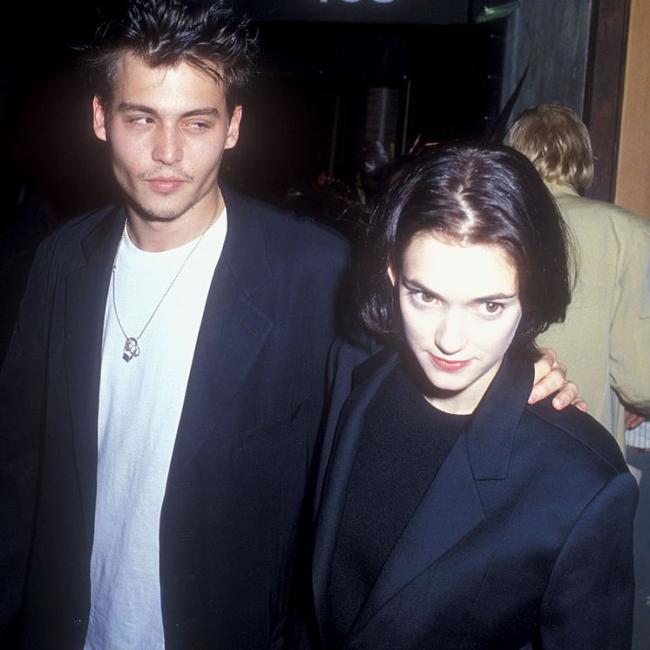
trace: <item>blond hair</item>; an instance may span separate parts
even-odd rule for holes
[[[564,106],[549,103],[524,111],[512,126],[506,135],[504,142],[524,154],[529,158],[545,181],[556,183],[567,183],[573,186],[577,191],[582,192],[592,184],[594,172],[593,156],[589,133],[586,127],[573,110]]]

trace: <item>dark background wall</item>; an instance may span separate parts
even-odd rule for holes
[[[357,2],[300,0],[277,3],[255,0],[234,0],[235,8],[251,10],[263,46],[262,75],[247,103],[242,141],[225,166],[232,179],[254,194],[278,201],[291,189],[316,180],[321,172],[348,185],[354,183],[379,135],[370,126],[373,121],[385,124],[380,130],[387,158],[404,155],[416,143],[460,137],[483,137],[498,116],[504,21],[478,25],[470,24],[474,9],[468,1],[442,2],[395,0],[391,3],[363,0]],[[16,19],[3,24],[0,76],[0,143],[10,161],[10,175],[2,190],[4,227],[15,222],[15,202],[26,205],[24,193],[36,192],[50,203],[61,219],[111,199],[114,189],[101,145],[95,141],[90,128],[90,95],[77,68],[75,46],[91,38],[98,15],[111,13],[121,2],[70,0],[66,2],[16,6]]]
[[[526,108],[542,103],[559,103],[570,106],[582,116],[585,96],[592,8],[592,0],[521,0],[519,9],[512,14],[507,25],[504,68],[503,99],[507,98],[515,87],[524,71],[528,68],[525,84],[513,110],[515,116]]]
[[[350,184],[366,168],[379,132],[387,144],[384,155],[399,158],[417,144],[457,137],[488,137],[498,127],[497,118],[525,69],[527,75],[512,112],[513,116],[525,107],[550,100],[568,104],[597,125],[596,138],[610,137],[597,147],[600,161],[609,159],[616,143],[618,113],[611,86],[623,63],[597,35],[606,32],[614,12],[624,27],[623,0],[523,0],[516,2],[394,0],[390,3],[371,0],[317,2],[313,0],[233,0],[236,7],[248,9],[257,20],[264,53],[264,73],[247,107],[242,141],[227,165],[233,179],[253,192],[276,201],[294,186],[317,180],[321,172]],[[75,66],[75,52],[68,46],[90,39],[98,13],[110,11],[119,2],[103,0],[98,10],[92,1],[72,0],[65,2],[15,5],[13,21],[3,20],[0,56],[0,143],[10,170],[0,191],[5,209],[0,227],[15,220],[13,207],[26,187],[39,189],[60,215],[68,215],[111,199],[113,188],[101,145],[95,142],[90,129],[89,95]],[[607,182],[616,169],[606,169],[593,191],[608,194]],[[609,83],[596,84],[609,60]]]
[[[316,180],[320,173],[352,185],[357,175],[383,155],[389,159],[400,158],[420,143],[462,138],[483,138],[494,125],[499,112],[501,51],[503,24],[475,25],[401,25],[284,22],[260,23],[259,30],[264,57],[262,78],[247,101],[241,141],[231,159],[232,167],[240,174],[249,191],[277,200],[291,187]]]

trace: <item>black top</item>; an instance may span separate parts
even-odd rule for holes
[[[471,415],[450,415],[430,406],[404,369],[398,365],[386,379],[369,405],[348,486],[346,500],[333,557],[327,598],[332,637],[340,643],[350,629],[393,546],[414,512],[463,428],[471,420]]]

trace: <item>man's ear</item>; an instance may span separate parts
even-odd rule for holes
[[[228,131],[225,142],[225,149],[229,149],[234,148],[237,143],[239,135],[239,132],[243,109],[241,105],[237,105],[234,109],[229,124]]]
[[[106,111],[102,102],[96,94],[93,98],[92,106],[93,114],[93,129],[97,138],[103,141],[107,141],[107,133],[106,124],[107,118]]]

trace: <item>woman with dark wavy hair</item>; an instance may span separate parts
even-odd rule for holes
[[[551,197],[533,166],[520,154],[505,147],[439,146],[407,166],[389,189],[370,229],[363,272],[362,317],[369,328],[387,339],[386,349],[355,369],[351,379],[345,376],[346,348],[339,349],[338,381],[352,385],[347,399],[334,399],[326,439],[313,563],[317,645],[327,648],[593,648],[618,650],[629,645],[632,589],[631,535],[637,488],[612,437],[591,417],[572,407],[558,413],[547,400],[528,405],[536,355],[535,336],[563,317],[571,296],[563,223]]]

